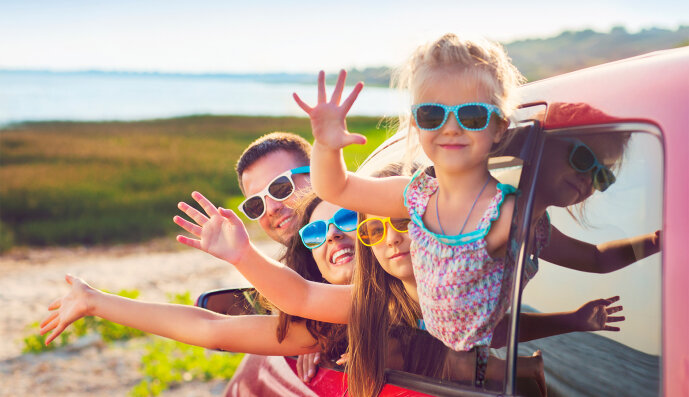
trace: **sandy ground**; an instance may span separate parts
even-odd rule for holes
[[[112,247],[108,248],[84,248],[29,250],[16,250],[0,257],[0,396],[124,396],[142,377],[138,370],[140,358],[145,352],[142,339],[106,345],[96,338],[86,337],[63,349],[36,355],[21,353],[24,337],[31,333],[26,326],[43,318],[51,301],[67,292],[68,288],[63,276],[68,273],[81,277],[94,287],[111,291],[126,289],[138,289],[141,293],[139,299],[167,303],[167,295],[189,291],[193,299],[205,290],[241,286],[247,283],[232,266],[200,251],[180,248],[176,243],[162,240],[145,245]],[[163,396],[221,396],[226,381],[205,382],[191,382],[165,392]],[[275,256],[279,251],[279,246],[271,242],[265,242],[259,248]]]

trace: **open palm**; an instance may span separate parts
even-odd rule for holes
[[[45,344],[47,345],[58,336],[72,323],[88,315],[88,293],[91,288],[87,283],[80,279],[67,274],[65,278],[67,283],[71,285],[70,292],[63,297],[55,300],[50,304],[48,308],[51,312],[40,324],[40,334],[43,335],[50,331],[54,331],[46,338]]]
[[[364,86],[362,82],[357,83],[348,97],[340,104],[346,78],[346,73],[343,69],[339,75],[335,88],[329,101],[327,101],[325,82],[325,75],[322,70],[318,76],[318,100],[316,106],[312,107],[308,106],[296,93],[292,94],[296,102],[310,117],[312,130],[316,143],[323,145],[331,149],[339,149],[352,144],[362,144],[366,143],[366,138],[359,134],[350,134],[347,130],[345,117]]]
[[[199,249],[219,258],[234,264],[238,263],[250,243],[248,234],[242,222],[233,211],[215,207],[212,203],[199,192],[193,192],[192,197],[200,204],[207,216],[197,210],[186,203],[180,202],[177,207],[197,223],[192,223],[178,216],[174,216],[174,222],[181,227],[199,239],[195,239],[179,235],[176,240],[186,245]]]
[[[577,310],[576,314],[582,331],[598,331],[602,330],[613,331],[620,331],[620,328],[609,325],[608,323],[624,321],[625,316],[610,316],[624,309],[620,306],[609,307],[611,304],[620,300],[619,296],[615,296],[607,299],[600,299],[591,301],[585,304]]]

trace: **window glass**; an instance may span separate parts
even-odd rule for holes
[[[607,133],[567,134],[550,134],[546,140],[541,167],[537,177],[534,210],[545,207],[552,226],[549,243],[542,251],[537,264],[525,264],[526,278],[533,277],[524,289],[522,300],[522,312],[561,313],[561,317],[531,333],[534,337],[549,332],[576,331],[594,326],[619,327],[620,331],[574,332],[519,343],[520,355],[527,355],[541,349],[549,395],[621,395],[650,396],[659,394],[661,339],[661,257],[658,240],[662,222],[663,151],[659,138],[655,134],[641,132],[627,133],[616,131]],[[593,300],[620,296],[618,302],[585,304]],[[520,321],[520,338],[529,335],[528,321]],[[533,235],[531,252],[536,251],[539,239],[537,230]],[[624,321],[604,322],[606,315],[614,320],[624,315]],[[593,255],[596,244],[604,253],[598,256]],[[534,219],[532,227],[536,230],[539,219]],[[618,306],[624,307],[621,312],[610,309]]]

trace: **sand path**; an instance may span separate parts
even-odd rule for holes
[[[205,290],[246,285],[246,280],[230,265],[197,250],[183,250],[166,243],[154,243],[143,246],[129,246],[101,249],[52,249],[27,251],[0,256],[0,389],[0,396],[124,396],[142,377],[138,370],[140,357],[145,353],[142,340],[105,345],[94,338],[85,338],[66,348],[38,355],[22,354],[23,338],[32,332],[26,326],[43,318],[51,301],[67,292],[68,288],[63,276],[68,273],[81,277],[94,287],[116,292],[122,289],[139,289],[140,299],[167,303],[167,295],[189,291],[193,299]],[[221,396],[225,381],[208,382],[191,382],[164,393],[163,396]],[[265,242],[259,247],[266,252],[276,256],[280,249],[275,243]]]

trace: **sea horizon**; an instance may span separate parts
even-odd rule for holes
[[[7,69],[0,72],[0,128],[25,122],[54,121],[131,121],[204,115],[291,116],[306,117],[305,113],[297,106],[291,94],[296,91],[307,103],[314,103],[316,96],[316,74],[300,73],[182,73],[92,70],[75,71],[32,70]],[[404,101],[403,96],[395,90],[378,86],[366,86],[349,113],[353,116],[393,117],[398,115]]]

